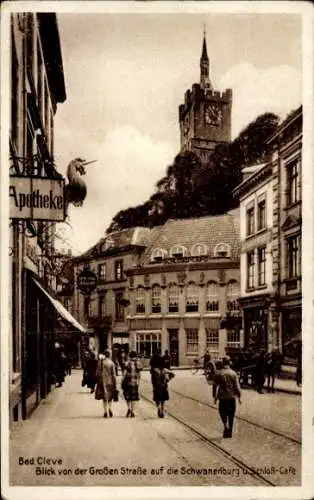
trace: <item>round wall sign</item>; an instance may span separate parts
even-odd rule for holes
[[[88,268],[85,268],[77,277],[77,286],[80,291],[84,294],[90,294],[94,291],[97,286],[98,282],[97,275],[92,271]]]

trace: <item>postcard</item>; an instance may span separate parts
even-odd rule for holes
[[[9,500],[28,498],[163,498],[168,499],[235,498],[311,498],[313,494],[313,277],[313,11],[307,2],[105,2],[42,2],[3,2],[1,20],[1,152],[1,328],[2,496]]]

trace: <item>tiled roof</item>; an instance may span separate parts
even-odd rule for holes
[[[107,236],[102,238],[94,245],[88,250],[78,257],[77,259],[92,257],[97,253],[104,251],[104,247],[102,251],[101,249],[106,242],[108,243],[108,248],[112,249],[122,249],[122,248],[130,245],[139,246],[146,246],[148,242],[150,233],[150,229],[145,227],[135,227],[129,228],[108,234]]]
[[[231,249],[231,258],[238,259],[240,254],[239,231],[239,209],[236,209],[224,215],[186,219],[172,220],[168,220],[164,226],[160,226],[151,230],[151,234],[150,241],[140,260],[140,265],[146,265],[150,263],[153,250],[157,248],[163,249],[167,251],[168,255],[171,248],[176,245],[181,245],[187,248],[189,255],[193,245],[200,243],[206,245],[208,249],[208,256],[213,258],[215,246],[220,243],[227,243]]]
[[[242,169],[243,177],[242,181],[233,191],[233,195],[236,197],[243,193],[248,191],[251,187],[262,180],[260,179],[266,175],[271,175],[272,169],[270,163],[263,163],[259,165],[255,165],[251,167],[245,167],[245,169]],[[251,168],[251,170],[248,169]]]
[[[266,142],[271,143],[287,126],[291,125],[296,118],[303,113],[303,106],[301,105],[296,109],[292,110],[286,117],[279,125],[277,129],[274,133],[274,134],[269,137]]]
[[[150,229],[145,227],[132,227],[134,228],[129,228],[119,231],[108,234],[103,240],[103,242],[108,241],[112,244],[112,247],[116,248],[120,248],[129,245],[138,245],[143,246],[147,245]]]

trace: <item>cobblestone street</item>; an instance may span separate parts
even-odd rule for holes
[[[126,407],[122,399],[114,405],[114,419],[103,419],[102,403],[98,401],[85,389],[81,387],[81,371],[75,371],[62,388],[56,389],[35,411],[30,419],[13,425],[10,438],[10,485],[133,486],[144,485],[151,486],[174,485],[178,486],[213,485],[260,485],[258,478],[246,473],[228,458],[214,449],[170,416],[162,420],[157,418],[155,407],[145,399],[151,396],[148,371],[142,374],[142,396],[135,419],[125,419]],[[247,463],[254,457],[258,446],[259,463],[269,467],[280,464],[283,468],[280,474],[282,485],[297,485],[299,481],[299,457],[282,448],[282,459],[278,461],[278,445],[286,445],[277,438],[274,445],[272,437],[265,434],[265,441],[257,443],[261,436],[253,430],[247,435],[242,423],[237,423],[235,438],[224,444],[225,449],[235,455],[244,454]],[[205,398],[208,387],[204,386],[202,378],[197,378],[188,373],[178,373],[173,382],[169,412],[178,411],[191,423],[206,431],[212,441],[222,445],[221,426],[215,410],[206,409],[188,398],[182,407],[182,400],[177,399],[175,391],[188,388],[196,395],[198,390]],[[245,408],[253,393],[248,391],[244,394],[242,411],[245,415]],[[290,398],[290,411],[292,416],[295,396],[275,395],[283,400]],[[207,411],[213,412],[212,418],[208,418]],[[273,473],[264,471],[269,479]]]

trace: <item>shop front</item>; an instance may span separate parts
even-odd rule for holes
[[[259,352],[262,350],[268,350],[268,334],[269,312],[269,300],[266,298],[257,300],[252,298],[250,299],[246,298],[246,300],[240,299],[240,303],[243,310],[244,328],[244,349],[251,349],[255,352]]]
[[[282,334],[282,349],[284,358],[286,362],[296,363],[298,358],[301,354],[302,344],[302,310],[301,306],[291,306],[289,307],[282,308],[281,314]]]
[[[112,332],[112,352],[118,353],[116,355],[116,356],[120,357],[120,354],[122,351],[127,354],[128,353],[130,349],[129,344],[129,333],[127,332]]]
[[[25,285],[27,292],[25,306],[25,328],[23,358],[22,385],[22,418],[25,419],[28,415],[51,390],[52,386],[55,382],[55,362],[54,355],[56,342],[62,343],[63,349],[67,351],[67,347],[73,346],[73,342],[80,337],[85,330],[64,307],[60,302],[53,298],[44,286],[32,272],[25,270]]]

